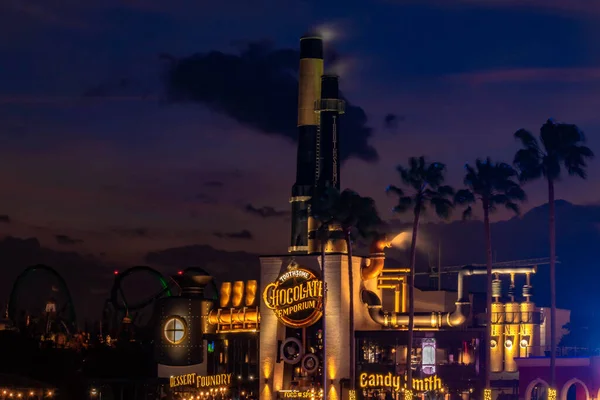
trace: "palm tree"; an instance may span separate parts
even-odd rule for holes
[[[487,277],[487,294],[486,308],[487,318],[485,340],[485,344],[487,365],[485,379],[485,389],[490,389],[490,362],[491,322],[492,288],[492,255],[491,232],[489,216],[498,206],[502,206],[518,214],[520,210],[517,203],[526,199],[525,193],[520,186],[517,180],[517,172],[509,165],[505,163],[493,163],[489,157],[484,161],[477,159],[475,168],[466,163],[465,167],[466,171],[464,183],[467,188],[458,191],[455,196],[455,203],[468,206],[463,213],[463,219],[469,218],[472,214],[472,204],[478,200],[483,208],[486,255]]]
[[[555,184],[560,177],[562,166],[566,169],[569,175],[585,179],[587,175],[586,170],[586,161],[594,156],[592,151],[587,147],[583,145],[585,141],[584,135],[576,125],[559,123],[549,120],[540,128],[540,139],[539,143],[531,133],[523,129],[518,130],[513,136],[522,143],[523,148],[517,151],[513,162],[519,171],[519,178],[524,182],[542,178],[547,181],[548,189],[549,224],[550,264],[551,323],[551,359],[550,363],[551,371],[551,388],[555,387],[556,379],[555,365],[556,361],[556,271],[555,211]]]
[[[413,217],[413,225],[409,264],[410,273],[408,282],[409,298],[409,318],[408,329],[407,362],[406,368],[407,372],[407,388],[412,389],[412,370],[411,366],[414,324],[414,287],[417,237],[420,217],[426,211],[426,207],[432,206],[439,217],[448,218],[454,206],[450,199],[455,192],[452,188],[444,185],[446,168],[444,164],[435,162],[428,164],[423,156],[418,158],[410,157],[408,169],[402,166],[397,167],[403,185],[409,188],[412,193],[408,195],[400,188],[396,186],[389,186],[385,191],[398,196],[398,203],[392,210],[397,213],[403,213],[412,209]]]
[[[350,355],[350,369],[351,389],[354,389],[355,377],[355,350],[354,327],[354,291],[353,268],[353,237],[355,232],[360,237],[365,238],[373,236],[376,229],[380,226],[382,222],[379,216],[373,199],[368,197],[363,197],[350,189],[346,189],[340,194],[337,211],[335,218],[340,224],[343,231],[347,247],[348,255],[348,279],[350,292],[349,307],[349,333]]]
[[[351,385],[354,385],[355,352],[354,339],[354,288],[352,263],[353,255],[353,238],[355,234],[364,238],[371,237],[382,222],[379,216],[372,198],[361,196],[353,190],[346,189],[341,193],[334,187],[326,187],[321,194],[311,202],[311,214],[321,222],[322,233],[321,250],[322,266],[324,262],[324,243],[328,238],[328,227],[332,224],[338,224],[343,231],[348,253],[348,275],[350,292],[349,313],[350,372]]]

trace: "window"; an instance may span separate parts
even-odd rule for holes
[[[170,317],[166,322],[163,327],[165,339],[171,344],[177,345],[181,343],[186,338],[187,334],[187,328],[184,320],[178,317]]]
[[[423,339],[422,344],[422,371],[426,374],[430,375],[435,373],[436,365],[436,344],[435,339],[431,338],[427,339]]]

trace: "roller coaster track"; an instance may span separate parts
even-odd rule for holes
[[[113,307],[117,310],[129,312],[130,311],[139,310],[144,308],[160,298],[164,296],[172,296],[171,286],[171,282],[158,271],[148,266],[135,266],[115,275],[115,280],[112,287],[109,300]],[[128,303],[122,287],[122,283],[125,278],[136,273],[147,273],[154,277],[159,281],[161,288],[157,293],[143,300],[133,303]],[[119,294],[121,295],[122,301],[119,301]]]
[[[38,271],[44,271],[55,277],[61,290],[67,298],[67,302],[59,312],[59,315],[68,308],[69,316],[68,321],[70,325],[68,328],[76,330],[77,326],[76,314],[73,301],[67,285],[65,281],[57,271],[51,267],[41,264],[28,267],[18,276],[13,284],[9,298],[8,311],[9,318],[17,325],[17,299],[20,288],[29,276]]]

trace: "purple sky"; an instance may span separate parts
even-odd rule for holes
[[[199,102],[175,103],[165,101],[162,73],[166,64],[158,58],[163,52],[179,58],[215,50],[236,55],[250,42],[268,41],[273,49],[298,49],[298,39],[308,28],[326,25],[340,34],[332,43],[341,61],[341,87],[347,99],[364,110],[373,133],[369,140],[380,156],[376,163],[352,158],[344,164],[341,185],[375,198],[382,217],[390,219],[393,200],[383,193],[389,183],[399,183],[394,166],[420,154],[448,165],[450,183],[459,186],[464,163],[487,156],[510,162],[517,147],[511,136],[519,127],[536,131],[548,117],[579,125],[588,135],[590,148],[598,149],[600,82],[600,6],[584,0],[478,1],[441,0],[348,2],[336,1],[224,1],[220,2],[119,0],[10,0],[0,3],[0,149],[0,215],[8,216],[0,226],[0,234],[38,237],[44,246],[98,255],[104,252],[109,260],[137,263],[146,251],[190,244],[209,244],[217,248],[269,253],[285,252],[289,238],[289,222],[284,214],[295,175],[295,144],[282,134],[267,134],[235,120],[225,111],[215,113]],[[600,178],[592,167],[588,184],[572,179],[560,185],[557,196],[579,204],[599,201]],[[543,185],[528,185],[528,209],[546,201]],[[389,113],[399,116],[397,127],[385,127],[384,118]],[[248,204],[258,211],[248,213]]]

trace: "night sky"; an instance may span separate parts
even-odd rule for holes
[[[356,109],[342,123],[342,151],[347,160],[342,169],[342,185],[375,198],[382,217],[390,220],[393,201],[383,192],[388,183],[400,184],[394,166],[420,154],[448,165],[450,184],[460,186],[464,164],[486,156],[510,162],[518,146],[511,136],[519,127],[537,131],[548,117],[579,125],[587,134],[589,146],[599,152],[600,47],[600,6],[584,0],[378,1],[255,1],[63,0],[7,0],[0,3],[0,227],[0,234],[38,238],[44,247],[74,251],[121,263],[140,263],[145,252],[192,244],[207,244],[219,249],[271,253],[285,253],[289,239],[288,199],[295,175],[296,73],[298,38],[312,27],[335,33],[326,46],[328,68],[340,74],[343,94]],[[588,183],[573,179],[560,183],[558,197],[580,205],[599,201],[600,178],[592,167]],[[546,202],[542,183],[528,186],[529,199],[524,211]]]

